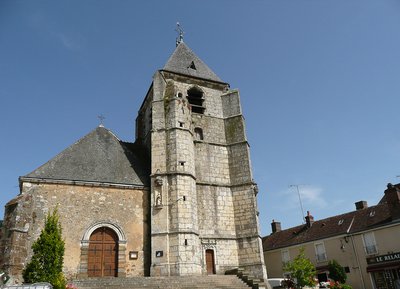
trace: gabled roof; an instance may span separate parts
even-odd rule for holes
[[[146,165],[147,162],[143,159],[144,154],[139,146],[133,144],[120,141],[111,131],[101,126],[99,126],[88,134],[43,165],[22,178],[31,178],[53,180],[78,181],[96,182],[116,184],[145,186],[147,184],[148,172]]]
[[[351,234],[364,231],[388,224],[392,221],[390,212],[387,203],[377,205],[328,218],[316,221],[309,228],[306,224],[294,227],[273,233],[270,235],[262,238],[263,246],[263,250],[267,251],[302,244],[307,242],[314,241],[340,235]]]
[[[180,42],[173,53],[170,57],[162,70],[168,71],[190,76],[223,83],[223,81],[202,61],[184,42]]]

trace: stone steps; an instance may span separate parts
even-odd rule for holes
[[[143,277],[121,278],[93,278],[74,280],[71,283],[75,285],[79,289],[144,289],[203,289],[247,289],[251,288],[237,277],[232,275],[211,275],[207,276],[182,276],[160,277]]]

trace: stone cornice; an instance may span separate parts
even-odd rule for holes
[[[47,184],[54,184],[75,185],[95,187],[108,187],[124,189],[126,188],[131,189],[135,189],[150,190],[150,188],[146,186],[135,184],[125,184],[111,183],[91,181],[72,180],[52,179],[42,178],[24,177],[20,177],[19,180],[20,186],[21,186],[23,182],[38,183],[38,184],[42,183]]]

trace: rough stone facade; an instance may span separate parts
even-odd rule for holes
[[[101,227],[108,227],[116,231],[119,237],[118,244],[118,276],[144,276],[149,265],[149,243],[148,236],[149,232],[147,211],[148,207],[148,190],[117,186],[105,187],[98,186],[23,182],[21,195],[6,206],[6,214],[5,225],[7,229],[2,244],[3,259],[8,261],[3,264],[4,268],[15,278],[21,280],[21,271],[31,257],[32,253],[30,249],[33,243],[39,236],[44,224],[44,220],[47,213],[57,208],[59,213],[65,245],[64,272],[68,278],[87,276],[87,262],[88,238],[95,229]],[[128,251],[138,251],[138,259],[129,260]]]
[[[260,278],[266,278],[259,231],[256,195],[258,190],[252,176],[249,151],[238,91],[229,89],[229,85],[223,82],[209,81],[164,70],[155,73],[153,84],[147,95],[137,118],[138,141],[146,145],[151,155],[151,195],[152,275],[175,275],[208,274],[206,250],[213,250],[215,273],[221,274],[230,269],[240,267]],[[189,96],[191,88],[201,92],[203,111],[194,112]],[[155,253],[162,252],[162,256]]]
[[[91,254],[96,253],[96,232],[100,229],[111,231],[117,242],[116,277],[224,274],[227,270],[241,268],[250,275],[265,279],[266,273],[262,254],[257,205],[257,187],[252,177],[249,150],[238,90],[230,90],[228,84],[221,81],[184,43],[180,43],[164,68],[155,73],[152,84],[139,111],[136,123],[136,143],[131,144],[120,141],[107,129],[99,127],[41,167],[20,179],[21,191],[19,196],[7,204],[0,248],[0,266],[16,278],[21,278],[21,271],[32,255],[31,246],[40,234],[46,214],[57,206],[66,244],[64,271],[69,278],[90,276]],[[139,156],[144,156],[144,164]]]

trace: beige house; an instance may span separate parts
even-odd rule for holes
[[[356,210],[351,212],[316,221],[309,213],[306,217],[306,224],[284,230],[282,230],[279,222],[272,221],[272,234],[263,238],[263,249],[269,278],[285,276],[288,272],[283,272],[281,264],[293,260],[297,255],[301,247],[305,247],[305,254],[316,267],[319,281],[326,281],[328,277],[327,265],[329,261],[335,259],[345,269],[348,278],[346,282],[356,289],[395,289],[395,281],[400,278],[400,184],[393,185],[389,184],[384,193],[384,196],[377,206],[368,207],[365,201],[356,202]]]

